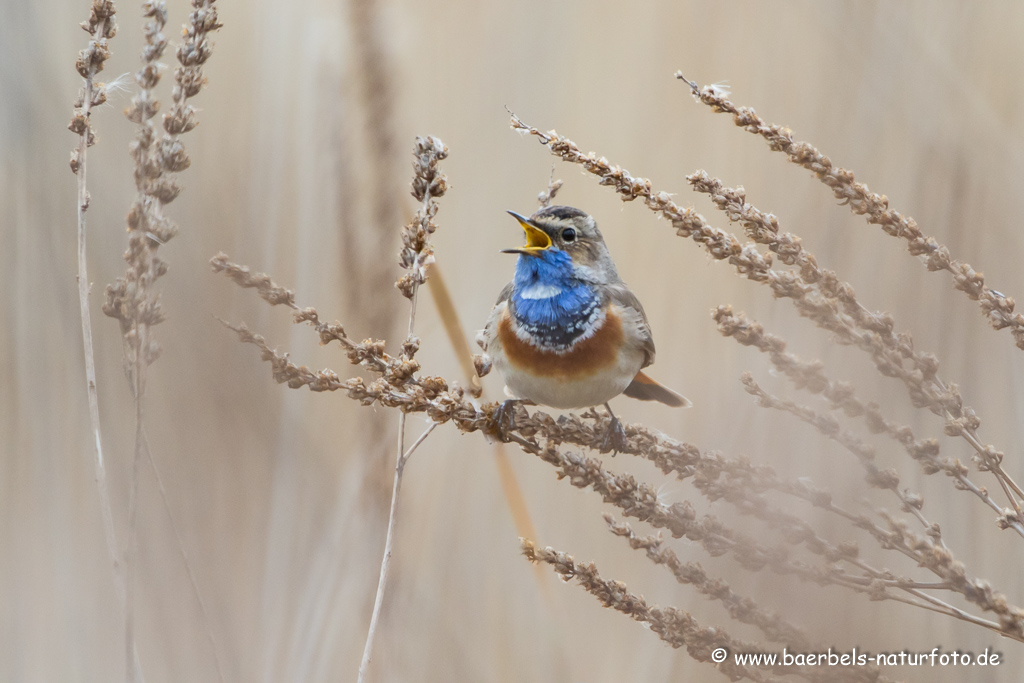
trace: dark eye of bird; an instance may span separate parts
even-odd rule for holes
[[[562,231],[561,235],[562,239],[566,242],[571,242],[575,241],[576,237],[576,231],[572,228],[567,228]]]

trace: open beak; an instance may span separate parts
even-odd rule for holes
[[[512,211],[508,211],[519,223],[526,233],[527,243],[525,246],[519,248],[502,250],[503,253],[511,253],[531,255],[535,256],[552,246],[552,242],[547,233],[543,230],[530,223],[529,219],[519,214]]]

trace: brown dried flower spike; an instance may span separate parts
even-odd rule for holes
[[[89,121],[91,108],[103,104],[107,98],[106,87],[101,83],[94,82],[94,78],[103,70],[105,62],[111,55],[107,41],[115,36],[118,27],[113,20],[115,13],[115,7],[112,0],[95,0],[92,5],[89,20],[81,23],[81,28],[90,34],[90,40],[86,48],[80,51],[75,65],[77,72],[86,80],[75,101],[73,115],[68,127],[72,132],[85,138],[84,146],[92,146],[96,141]],[[83,157],[82,145],[71,154],[71,170],[77,174]]]
[[[412,299],[416,288],[426,281],[426,267],[433,263],[433,248],[429,242],[429,236],[438,228],[433,220],[439,206],[432,200],[443,196],[447,189],[447,177],[437,169],[438,162],[446,158],[448,154],[448,148],[436,136],[417,137],[414,149],[414,177],[411,184],[411,194],[422,203],[415,216],[402,230],[402,248],[399,254],[399,265],[412,272],[398,280],[396,287],[408,298]]]

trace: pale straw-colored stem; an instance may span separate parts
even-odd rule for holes
[[[390,566],[398,507],[399,496],[405,464],[410,456],[439,424],[433,422],[410,447],[407,451],[403,452],[405,413],[401,413],[396,464],[385,546],[373,610],[358,674],[359,683],[365,682],[372,655],[374,640],[384,597]]]
[[[137,520],[139,467],[143,440],[143,398],[145,387],[145,366],[142,355],[147,342],[145,324],[138,327],[138,346],[135,351],[133,386],[135,403],[135,417],[136,423],[131,484],[129,496],[128,533],[125,566],[125,614],[126,671],[128,683],[136,683],[142,679],[134,656],[136,648],[134,626],[134,579],[136,567],[136,544],[135,540]]]
[[[358,683],[364,683],[372,656],[373,646],[389,573],[400,492],[405,463],[410,455],[438,424],[432,423],[410,448],[408,453],[405,452],[405,429],[407,413],[401,412],[399,416],[396,462],[386,539],[372,614],[358,674]],[[413,292],[409,321],[408,338],[413,335],[418,289],[418,285]]]
[[[88,275],[87,262],[87,212],[90,202],[87,186],[87,154],[91,130],[90,115],[94,98],[97,93],[93,75],[84,76],[81,112],[87,126],[79,135],[79,146],[76,154],[77,198],[77,246],[78,268],[77,279],[82,327],[83,346],[92,446],[94,454],[94,476],[98,493],[104,535],[109,559],[114,575],[116,596],[122,617],[126,619],[126,579],[121,562],[114,524],[103,453],[93,338],[89,300],[91,285]],[[105,35],[113,19],[107,16],[98,22],[92,34],[92,39],[97,42]],[[128,652],[129,669],[139,670],[138,655],[133,646]]]
[[[377,590],[363,654],[358,673],[358,683],[365,682],[371,659],[375,635],[384,596],[390,565],[400,489],[405,465],[409,457],[435,428],[437,423],[432,423],[410,448],[405,452],[405,430],[407,413],[403,410],[399,416],[395,473],[384,554],[382,560]],[[410,294],[410,308],[407,333],[407,343],[413,342],[418,298],[419,286],[422,279],[419,275],[426,264],[423,248],[416,253],[408,269],[415,275]],[[432,217],[430,209],[434,196],[430,182],[422,190],[421,204],[417,216],[425,233],[429,234],[428,227]],[[403,357],[410,361],[415,351],[403,350]],[[429,138],[430,143],[440,145],[440,141]],[[443,175],[441,179],[442,186],[437,195],[443,194]]]
[[[102,445],[101,430],[89,297],[91,286],[88,279],[86,249],[87,222],[86,215],[90,202],[87,187],[87,152],[90,129],[88,125],[80,135],[77,157],[77,200],[78,284],[90,421],[95,459],[95,477],[99,494],[104,532],[111,562],[118,587],[119,598],[123,606],[124,599],[122,575],[106,477]],[[82,101],[82,114],[88,123],[95,90],[93,76],[84,78],[84,95]],[[107,24],[112,20],[108,18],[100,21],[94,34],[94,39],[105,34]]]
[[[1024,638],[1008,633],[998,623],[968,613],[932,595],[915,588],[906,588],[906,592],[916,596],[934,606],[918,605],[923,608],[932,610],[960,620],[980,626],[995,632],[1002,636],[1024,642]]]

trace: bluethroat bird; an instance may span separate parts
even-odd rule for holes
[[[526,233],[527,245],[503,252],[518,254],[514,279],[502,290],[478,341],[500,372],[512,397],[501,405],[495,418],[501,432],[511,428],[517,401],[568,409],[605,405],[612,419],[602,449],[618,451],[624,447],[625,433],[607,402],[619,394],[642,400],[654,400],[677,408],[691,405],[687,399],[650,378],[641,370],[654,363],[655,349],[650,328],[640,301],[620,278],[595,220],[583,211],[567,206],[551,206],[540,210],[528,218],[510,211]]]

